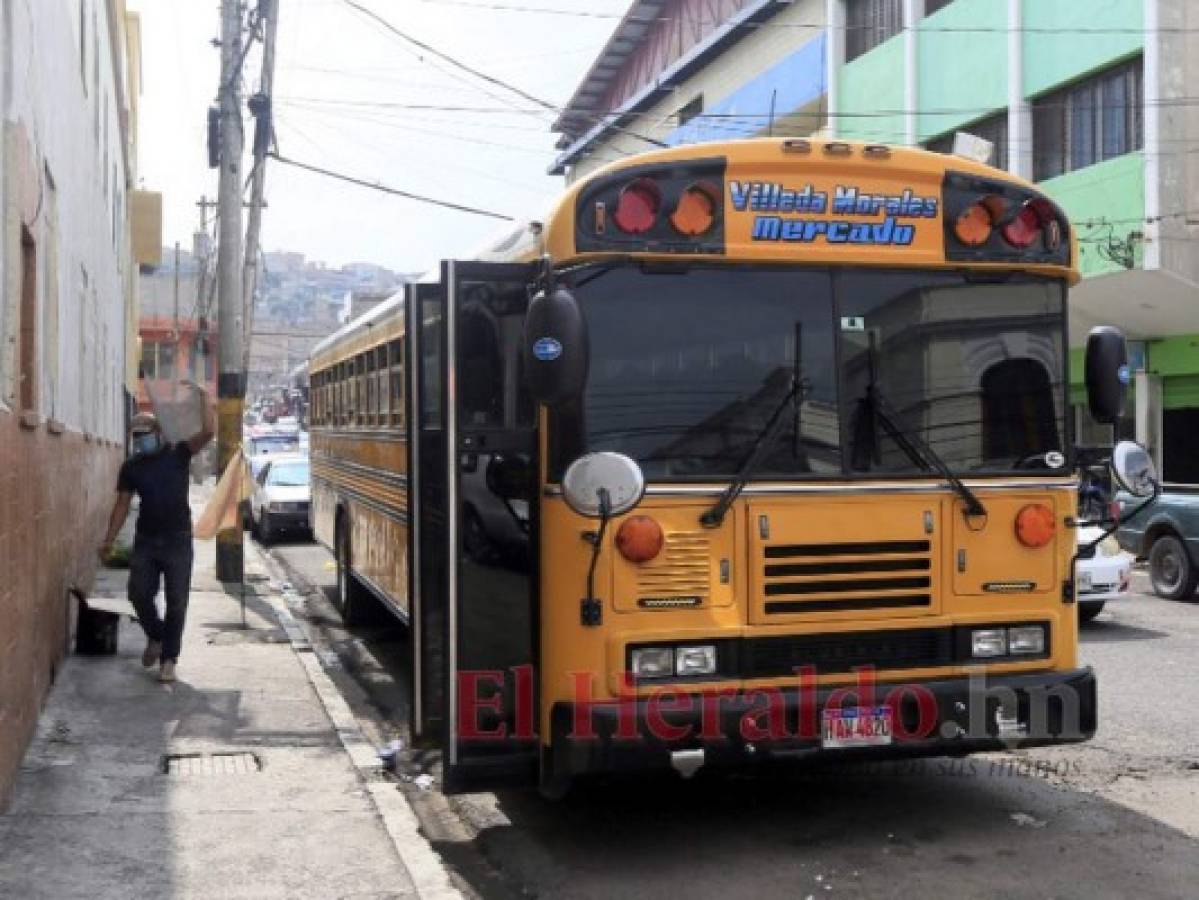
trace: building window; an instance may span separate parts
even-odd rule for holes
[[[703,113],[703,96],[701,93],[680,108],[677,114],[677,126],[683,126]]]
[[[1139,57],[1039,98],[1033,102],[1033,126],[1034,180],[1044,180],[1143,148],[1143,94],[1142,61]]]
[[[851,61],[871,50],[902,31],[902,0],[849,0],[847,7],[846,26],[846,62]]]
[[[38,268],[36,243],[30,231],[22,225],[21,234],[21,276],[19,362],[18,375],[19,381],[18,408],[23,411],[33,411],[37,409],[38,366],[37,355],[38,333],[37,274]]]
[[[951,4],[954,0],[925,0],[925,17],[929,16],[937,12],[943,8]]]
[[[965,132],[989,141],[993,146],[992,157],[989,163],[996,168],[1008,170],[1008,114],[1005,110],[927,141],[925,145],[927,149],[948,154],[953,154],[955,136],[957,132]]]
[[[141,377],[148,379],[174,379],[175,375],[176,349],[175,344],[168,342],[144,341],[142,346],[141,367]]]

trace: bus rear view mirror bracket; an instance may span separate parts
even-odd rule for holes
[[[531,300],[526,315],[523,346],[526,377],[533,399],[550,407],[560,406],[580,396],[586,383],[589,364],[589,343],[586,322],[575,296],[566,287],[550,285]]]
[[[1123,409],[1128,382],[1130,377],[1124,335],[1117,329],[1110,326],[1099,326],[1092,329],[1088,336],[1085,354],[1085,381],[1088,404],[1092,417],[1099,423],[1113,425],[1117,424]]]

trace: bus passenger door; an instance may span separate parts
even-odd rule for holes
[[[438,582],[433,594],[444,599],[441,639],[445,660],[442,666],[444,789],[448,792],[535,781],[537,771],[536,698],[538,640],[536,560],[537,532],[537,469],[536,408],[524,384],[521,354],[524,320],[534,266],[453,261],[442,264],[442,282],[445,292],[440,331],[442,361],[440,385],[442,420],[441,463],[420,465],[442,469],[444,524],[424,534],[422,571]],[[427,394],[433,373],[422,365]],[[427,510],[422,520],[429,521],[435,511]],[[427,579],[421,590],[430,597]],[[421,359],[430,358],[427,345]],[[433,551],[429,539],[440,545]]]
[[[408,467],[408,562],[412,689],[410,712],[411,735],[421,743],[440,742],[445,721],[445,680],[446,584],[442,574],[446,568],[446,513],[445,442],[443,386],[444,352],[442,333],[445,299],[441,284],[418,283],[407,285],[406,310],[405,364],[409,452]]]

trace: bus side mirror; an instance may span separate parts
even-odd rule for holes
[[[523,345],[526,377],[533,399],[548,406],[558,406],[575,399],[581,394],[585,385],[589,366],[589,345],[586,322],[575,297],[564,287],[558,286],[547,292],[540,292],[530,303],[526,314]]]
[[[1128,383],[1130,376],[1124,337],[1118,329],[1110,326],[1098,326],[1089,332],[1085,355],[1085,382],[1089,409],[1093,418],[1099,423],[1112,425],[1116,424],[1122,412]]]
[[[1141,446],[1131,441],[1121,441],[1115,446],[1111,461],[1111,472],[1118,486],[1123,490],[1139,498],[1154,496],[1158,489],[1157,472],[1149,453]]]

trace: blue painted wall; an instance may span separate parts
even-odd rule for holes
[[[671,132],[665,139],[668,144],[675,145],[749,137],[766,129],[773,95],[776,119],[806,106],[826,93],[825,76],[826,38],[823,32],[797,50],[705,110],[703,114]]]

